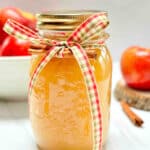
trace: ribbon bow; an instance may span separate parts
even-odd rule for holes
[[[70,36],[67,41],[57,42],[59,41],[53,41],[42,37],[37,33],[15,21],[11,20],[8,20],[4,27],[4,29],[7,33],[12,35],[20,39],[29,40],[31,43],[36,44],[43,44],[49,47],[48,53],[45,56],[41,61],[35,70],[31,78],[29,86],[29,95],[31,95],[34,84],[39,74],[47,64],[56,54],[62,50],[63,46],[67,46],[69,49],[73,54],[79,65],[83,75],[86,86],[91,112],[92,121],[93,141],[93,150],[101,150],[102,148],[102,135],[103,129],[102,125],[101,104],[98,93],[98,89],[97,87],[95,78],[87,55],[84,49],[82,48],[81,43],[82,43],[89,40],[90,39],[94,36],[100,35],[105,27],[109,24],[107,17],[105,13],[98,13],[91,16],[79,26],[76,29]]]

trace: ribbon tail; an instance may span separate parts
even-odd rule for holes
[[[76,44],[77,45],[70,48],[70,49],[73,53],[81,69],[86,85],[88,95],[89,99],[90,106],[92,119],[92,123],[93,137],[93,150],[102,150],[102,122],[101,107],[99,98],[98,93],[98,88],[96,84],[96,80],[89,61],[85,51],[80,45]]]
[[[53,41],[42,37],[38,34],[39,33],[25,26],[14,20],[8,19],[3,28],[4,31],[10,35],[18,39],[27,40],[36,45],[39,45],[39,47],[41,43],[43,45],[52,46],[56,44],[55,42],[57,41]]]
[[[29,28],[14,20],[10,19],[8,19],[3,28],[4,31],[9,34],[16,37],[17,38],[25,40],[35,39],[39,39],[40,38],[38,34],[38,33],[33,30]]]
[[[59,52],[61,48],[59,47],[54,47],[50,49],[48,53],[41,61],[35,70],[31,78],[29,85],[29,95],[31,95],[32,94],[33,86],[34,85],[36,80],[37,80],[37,78],[40,73],[48,63],[57,53],[58,52]]]

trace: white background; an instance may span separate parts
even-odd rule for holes
[[[11,6],[16,6],[21,8],[32,12],[36,12],[54,9],[90,9],[107,10],[109,13],[110,22],[111,22],[109,29],[109,32],[111,36],[110,40],[108,42],[109,48],[112,54],[114,60],[119,60],[121,54],[124,49],[131,45],[139,45],[147,47],[150,47],[150,0],[0,0],[0,7]]]

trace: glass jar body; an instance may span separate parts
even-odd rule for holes
[[[73,55],[72,56],[61,58],[54,57],[46,66],[38,76],[38,78],[34,85],[32,94],[29,98],[30,108],[30,118],[33,130],[37,143],[42,150],[51,150],[49,149],[58,150],[92,150],[93,143],[92,142],[92,135],[91,116],[90,107],[84,80],[79,66]],[[105,45],[99,46],[95,48],[89,48],[97,54],[93,57],[89,58],[89,60],[93,70],[98,88],[98,89],[102,112],[103,138],[103,145],[106,139],[108,130],[109,122],[110,101],[111,93],[111,86],[112,64],[110,54]],[[33,72],[45,54],[33,55],[31,63],[30,74],[32,77]]]

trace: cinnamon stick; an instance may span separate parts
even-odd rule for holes
[[[145,122],[141,119],[143,118],[141,118],[131,110],[129,105],[124,101],[122,99],[121,104],[123,110],[131,121],[132,121],[134,125],[139,126],[139,127],[143,125],[142,124]]]

